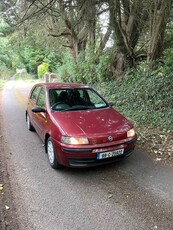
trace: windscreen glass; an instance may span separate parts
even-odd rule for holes
[[[77,88],[73,89],[71,88],[69,89],[50,89],[49,92],[49,100],[51,109],[55,111],[65,111],[93,109],[97,109],[106,107],[108,106],[107,104],[94,90],[90,89],[80,89],[82,88],[76,89]]]

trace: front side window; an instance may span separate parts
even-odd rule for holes
[[[87,91],[88,95],[89,101],[97,108],[105,107],[107,105],[105,101],[103,101],[101,97],[93,90],[89,90]]]
[[[78,88],[80,89],[74,88],[75,89],[71,88],[67,89],[53,89],[49,90],[49,97],[50,107],[51,107],[53,111],[68,111],[77,110],[96,109],[102,108],[108,106],[106,102],[93,90],[92,89]]]
[[[36,86],[32,92],[30,99],[35,103],[36,103],[38,94],[40,90],[41,87],[40,86]]]
[[[46,99],[45,98],[45,92],[44,88],[42,88],[39,94],[37,102],[38,107],[44,108],[45,106]]]

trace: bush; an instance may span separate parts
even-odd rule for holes
[[[10,79],[14,74],[14,71],[12,70],[10,70],[4,67],[2,68],[1,66],[0,71],[0,90],[1,88],[4,84],[4,83]]]
[[[5,81],[10,79],[10,77],[12,77],[14,75],[15,71],[14,70],[10,70],[4,67],[2,68],[1,66],[0,71],[0,80],[5,80]]]
[[[44,62],[43,64],[42,62],[42,64],[38,66],[38,72],[37,70],[38,74],[38,78],[42,78],[45,73],[48,72],[49,66],[48,64]]]
[[[73,82],[81,82],[87,84],[93,84],[97,82],[101,82],[107,79],[110,75],[110,67],[109,69],[110,63],[110,55],[107,53],[98,56],[91,50],[89,51],[81,52],[78,57],[76,61],[70,57],[66,56],[63,61],[64,64],[60,67],[58,69],[58,75],[60,75],[64,81]]]
[[[100,89],[100,93],[106,97],[108,101],[114,102],[116,109],[118,110],[126,116],[130,118],[135,122],[140,125],[141,124],[154,127],[158,127],[161,129],[165,129],[169,130],[173,128],[173,108],[172,104],[173,100],[173,74],[165,75],[159,70],[154,72],[146,72],[140,67],[128,73],[123,79],[109,82],[102,83],[97,87]]]

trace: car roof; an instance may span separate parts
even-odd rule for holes
[[[58,89],[56,88],[60,89],[73,88],[89,88],[89,86],[83,84],[77,83],[39,83],[34,86],[42,86],[48,89]]]

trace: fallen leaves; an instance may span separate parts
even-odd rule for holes
[[[9,206],[5,205],[6,210],[9,210],[11,208]]]
[[[4,186],[4,184],[0,184],[0,190],[2,190]]]
[[[0,184],[0,190],[1,192],[4,188],[4,185],[2,184]]]
[[[0,183],[0,190],[1,192],[4,188],[4,184]],[[5,209],[8,210],[11,208],[7,205],[5,205]],[[2,194],[3,194],[3,193],[2,192]]]
[[[156,161],[161,161],[161,158],[156,158]]]
[[[152,154],[155,160],[158,161],[164,160],[165,161],[172,161],[173,159],[173,132],[169,131],[171,130],[166,131],[166,130],[161,131],[158,129],[144,127],[140,127],[139,129],[138,127],[138,145],[148,152],[148,153]]]
[[[111,193],[108,197],[108,199],[112,198],[113,196]]]

